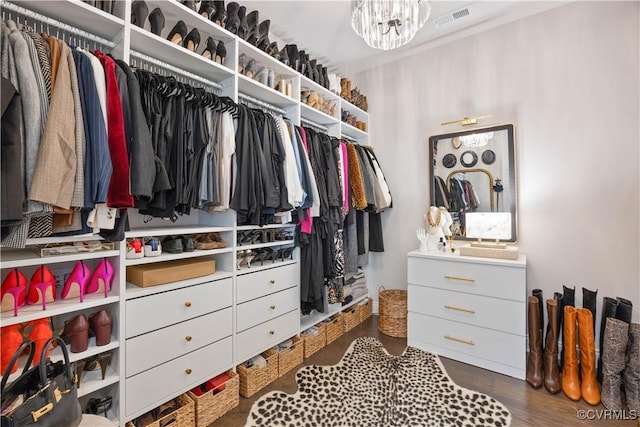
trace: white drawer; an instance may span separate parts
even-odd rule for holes
[[[299,287],[294,287],[243,303],[237,306],[236,315],[236,331],[240,332],[259,324],[277,317],[296,309],[299,305]]]
[[[299,264],[295,263],[280,267],[277,267],[253,273],[244,274],[237,277],[237,302],[241,303],[292,287],[297,287],[300,281]]]
[[[523,368],[525,360],[525,337],[483,328],[430,316],[408,312],[408,335],[413,340],[428,344],[436,347],[450,350],[494,363],[511,366],[517,368]]]
[[[520,266],[504,266],[466,262],[458,258],[450,260],[408,257],[408,283],[412,284],[439,288],[518,301],[526,302],[526,269]]]
[[[300,318],[298,309],[266,322],[258,325],[236,335],[237,349],[237,360],[242,361],[246,360],[275,345],[291,337],[297,333],[299,329],[299,322]]]
[[[429,315],[496,330],[524,336],[526,332],[526,304],[521,302],[488,297],[421,286],[408,285],[408,310],[416,313]]]
[[[232,307],[218,311],[183,322],[127,340],[125,353],[126,363],[126,377],[130,377],[146,370],[215,342],[232,334]]]
[[[232,302],[232,280],[228,279],[215,281],[161,293],[126,301],[126,319],[125,330],[126,338],[131,338],[138,335],[174,324],[231,306]]]
[[[125,380],[126,413],[129,417],[138,412],[152,409],[176,395],[180,391],[190,389],[216,375],[232,366],[232,338],[229,337],[181,357],[134,376]],[[154,351],[148,348],[147,353]]]

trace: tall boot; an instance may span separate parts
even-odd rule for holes
[[[603,379],[602,368],[604,335],[605,333],[606,319],[610,317],[615,317],[617,306],[617,300],[613,298],[608,297],[604,297],[603,302],[601,316],[599,348],[599,356],[598,363],[597,376],[598,382],[602,383]]]
[[[563,345],[565,352],[565,358],[562,370],[562,389],[565,395],[570,399],[576,401],[580,400],[581,394],[581,390],[578,372],[578,365],[576,343],[576,329],[577,313],[574,307],[568,306],[564,308],[564,324],[563,335],[566,340]]]
[[[543,368],[544,384],[546,389],[553,394],[560,392],[561,386],[558,362],[558,312],[557,300],[547,299],[547,307],[548,319],[550,327],[547,335],[545,341]]]
[[[596,312],[596,306],[597,294],[598,290],[592,291],[582,287],[583,300],[582,298],[582,307],[590,310],[592,314],[593,325],[594,334],[596,330],[595,326]]]
[[[526,367],[526,380],[528,384],[537,389],[542,386],[542,331],[540,327],[541,321],[539,309],[539,300],[534,296],[528,296],[528,323],[529,345],[529,350]]]
[[[580,354],[581,388],[582,399],[589,404],[594,406],[600,404],[600,393],[596,377],[595,342],[595,335],[594,335],[592,314],[588,309],[578,308],[577,311]]]
[[[563,292],[562,307],[560,307],[561,313],[564,313],[564,306],[575,306],[575,285],[573,288],[569,288],[563,285]],[[564,358],[564,337],[562,338],[563,348],[560,354],[560,367],[562,367]],[[561,331],[563,331],[562,327],[562,319],[559,326]]]
[[[620,320],[611,317],[606,320],[604,339],[604,348],[602,370],[603,374],[602,385],[602,403],[607,409],[614,410],[619,410],[623,409],[623,401],[621,393],[622,377],[622,373],[625,368],[625,358],[627,346],[629,338],[629,324]]]
[[[536,297],[538,301],[539,316],[541,320],[540,322],[540,326],[543,333],[544,333],[545,329],[544,320],[544,302],[543,293],[542,289],[533,289],[532,292],[532,296]]]
[[[636,415],[640,416],[640,324],[634,323],[629,326],[629,340],[627,364],[623,372],[624,383],[625,387],[627,406],[630,411],[635,411]]]
[[[618,319],[623,321],[627,323],[631,323],[633,305],[631,301],[624,298],[617,297],[617,305],[615,317]]]

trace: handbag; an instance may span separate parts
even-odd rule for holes
[[[63,339],[59,336],[48,340],[42,349],[39,366],[31,366],[35,350],[35,343],[27,339],[14,354],[3,376],[0,388],[2,413],[0,417],[1,427],[20,427],[27,426],[50,427],[75,427],[80,424],[82,417],[82,411],[77,395],[77,387],[75,378],[71,373],[68,351]],[[18,358],[27,347],[30,349],[26,364],[20,376],[5,389],[9,375]],[[56,362],[46,358],[46,352],[50,345],[56,342],[63,353],[63,360]]]

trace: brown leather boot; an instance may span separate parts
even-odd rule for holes
[[[534,296],[528,296],[528,323],[529,345],[529,350],[526,367],[526,380],[528,384],[537,389],[541,387],[543,382],[542,377],[542,339],[541,322],[538,299]]]
[[[85,315],[80,314],[74,317],[65,323],[63,332],[66,340],[70,343],[70,351],[73,353],[79,353],[87,350],[89,338],[89,323]]]
[[[341,78],[340,85],[341,83],[341,91],[340,96],[344,99],[348,101],[351,101],[351,83],[349,79],[345,78]]]
[[[544,359],[543,363],[544,367],[544,384],[546,389],[553,394],[560,392],[561,386],[558,358],[558,336],[559,332],[558,317],[558,305],[556,300],[549,299],[546,301],[547,305],[548,321],[549,329],[545,341]]]
[[[577,313],[575,307],[569,306],[564,307],[563,336],[566,341],[562,344],[565,351],[565,357],[562,372],[562,389],[565,395],[570,399],[576,401],[580,400],[581,394],[580,379],[579,381],[576,341],[576,327]]]
[[[596,376],[595,341],[593,326],[593,320],[591,311],[584,308],[577,308],[577,312],[580,353],[581,387],[581,392],[583,400],[589,404],[594,406],[600,404],[600,392],[597,381]]]
[[[601,399],[604,406],[610,410],[623,410],[623,399],[621,394],[622,378],[622,373],[625,368],[625,357],[629,336],[629,324],[621,320],[611,317],[606,319],[604,335],[602,362],[602,384]],[[627,378],[625,374],[625,383]]]
[[[109,344],[111,339],[112,325],[112,320],[110,315],[108,311],[103,309],[95,313],[90,316],[89,319],[90,326],[94,333],[96,338],[96,345],[101,346]]]
[[[640,416],[640,324],[636,323],[632,323],[629,327],[629,341],[628,362],[623,372],[625,387],[627,404],[629,411],[635,411],[636,415]]]

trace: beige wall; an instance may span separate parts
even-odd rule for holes
[[[354,76],[369,98],[371,136],[394,197],[393,208],[383,214],[386,253],[371,255],[367,274],[371,294],[376,295],[380,284],[388,288],[406,288],[406,252],[418,248],[414,230],[422,225],[422,217],[429,204],[427,137],[460,128],[455,126],[443,126],[439,123],[471,115],[494,114],[480,124],[515,123],[519,194],[519,246],[528,258],[527,289],[542,288],[546,299],[565,285],[576,286],[576,305],[582,304],[581,287],[598,291],[598,323],[603,296],[626,297],[634,302],[633,321],[640,322],[639,226],[640,184],[639,34],[640,2],[576,2],[445,45]]]

